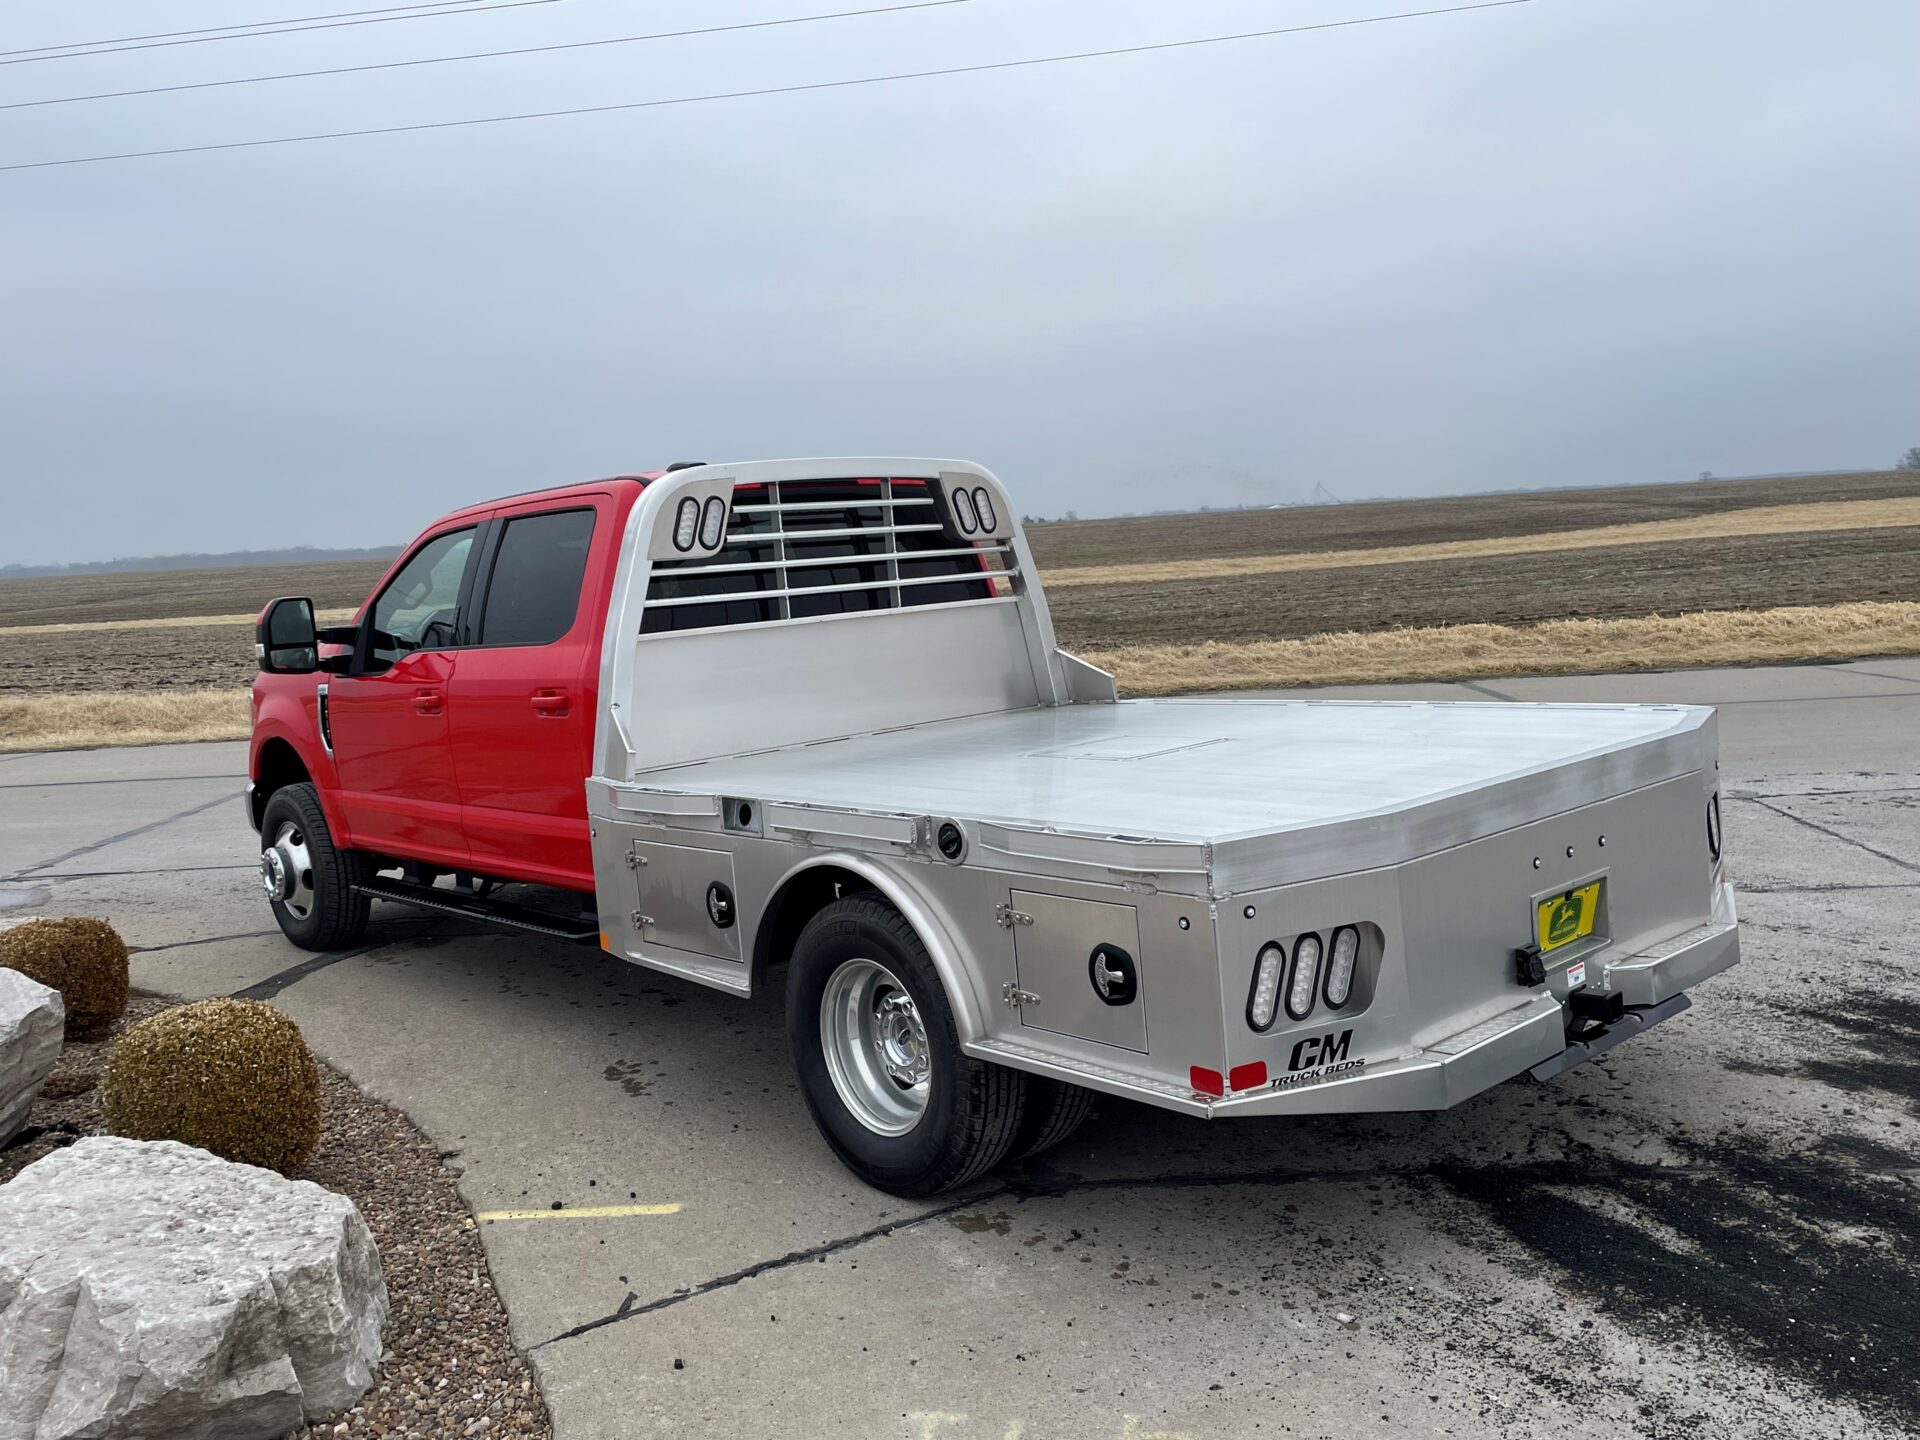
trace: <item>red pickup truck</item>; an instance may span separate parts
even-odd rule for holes
[[[428,528],[382,578],[353,626],[317,632],[322,648],[316,673],[261,673],[254,685],[248,816],[264,836],[262,876],[280,926],[295,943],[323,950],[353,943],[368,920],[369,896],[355,889],[357,855],[403,859],[415,883],[431,883],[434,870],[560,887],[590,897],[594,886],[583,782],[591,767],[603,626],[624,524],[650,474],[524,494],[455,511]]]

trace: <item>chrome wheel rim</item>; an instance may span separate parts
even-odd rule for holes
[[[304,832],[296,822],[288,820],[281,823],[261,856],[260,873],[262,886],[270,901],[300,920],[311,916],[315,900],[312,859]]]
[[[821,1042],[829,1075],[840,1099],[864,1127],[883,1136],[900,1136],[914,1128],[926,1110],[930,1086],[931,1050],[927,1032],[913,997],[896,975],[877,961],[858,957],[844,962],[829,976],[821,1001]]]

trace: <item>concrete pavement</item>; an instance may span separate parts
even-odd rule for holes
[[[107,915],[136,946],[135,984],[184,996],[253,992],[293,1014],[318,1049],[370,1092],[404,1109],[455,1159],[475,1210],[679,1205],[676,1213],[495,1222],[484,1229],[492,1271],[566,1440],[655,1435],[1004,1437],[1492,1434],[1895,1435],[1920,1427],[1920,1383],[1911,1364],[1920,1299],[1920,989],[1908,953],[1920,907],[1920,660],[1826,666],[1394,687],[1316,693],[1471,699],[1679,700],[1720,705],[1729,846],[1746,924],[1744,964],[1698,990],[1695,1010],[1547,1086],[1506,1085],[1448,1113],[1207,1125],[1112,1101],[1061,1151],[939,1203],[900,1203],[853,1182],[817,1138],[792,1083],[777,993],[742,1002],[575,948],[380,906],[367,949],[318,966],[282,941],[257,893],[238,799],[244,749],[232,744],[0,757],[0,908]]]

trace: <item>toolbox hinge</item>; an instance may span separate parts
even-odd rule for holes
[[[1018,925],[1033,926],[1034,920],[1031,915],[1018,911],[1010,903],[1002,903],[996,906],[995,913],[996,922],[1000,927],[1010,929]]]
[[[1024,990],[1010,982],[1002,986],[1002,1000],[1011,1009],[1018,1010],[1025,1006],[1039,1005],[1041,997],[1029,991]]]

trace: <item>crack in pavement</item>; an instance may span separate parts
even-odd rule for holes
[[[680,1289],[640,1305],[630,1290],[615,1310],[526,1347],[529,1354],[620,1322],[664,1310],[774,1272],[809,1263],[913,1229],[967,1208],[1010,1198],[1018,1203],[1101,1191],[1205,1189],[1428,1180],[1437,1178],[1434,1165],[1354,1170],[1274,1170],[1224,1174],[1192,1172],[1140,1177],[1089,1178],[1070,1174],[1025,1173],[923,1213],[784,1254]],[[1612,1163],[1612,1175],[1648,1178],[1726,1177],[1734,1167],[1715,1164],[1671,1165],[1642,1164],[1621,1160]],[[1846,1173],[1913,1182],[1920,1181],[1920,1162],[1910,1165],[1863,1164],[1846,1167]],[[1556,1172],[1556,1163],[1465,1167],[1457,1173],[1494,1173],[1516,1181]],[[1808,1162],[1778,1161],[1775,1168],[1781,1173],[1831,1174],[1843,1167]]]
[[[1884,678],[1912,685],[1920,686],[1920,679],[1874,670],[1851,668],[1847,673],[1873,676],[1877,678]]]
[[[1908,871],[1920,874],[1920,865],[1852,838],[1835,829],[1794,814],[1783,808],[1759,799],[1743,797],[1746,803],[1751,803],[1800,825],[1864,851]]]
[[[283,932],[276,929],[212,936],[148,946],[129,946],[129,955],[146,954],[205,945],[230,940],[276,936]]]
[[[46,869],[126,840],[138,837],[175,822],[209,810],[218,805],[230,803],[241,792],[225,792],[219,796],[189,808],[77,848],[19,871],[14,878],[26,878]]]
[[[387,940],[346,950],[319,954],[231,994],[229,998],[267,1001],[275,998],[291,986],[319,971],[345,960],[370,953],[400,942]]]
[[[1843,883],[1772,886],[1747,882],[1737,882],[1736,887],[1738,895],[1766,894],[1770,895],[1819,894],[1842,892],[1920,889],[1920,881],[1915,882]],[[1742,923],[1748,923],[1743,916]]]
[[[1861,700],[1898,699],[1920,699],[1920,687],[1912,690],[1897,692],[1868,692],[1840,695],[1789,696],[1721,700],[1710,703],[1716,709],[1752,705],[1779,705],[1809,703],[1840,703]]]
[[[561,1332],[526,1348],[529,1354],[564,1340],[570,1339],[621,1321],[669,1308],[718,1290],[732,1287],[765,1274],[802,1264],[824,1260],[827,1256],[925,1224],[970,1206],[984,1203],[1014,1192],[1005,1184],[982,1192],[971,1194],[919,1215],[888,1222],[865,1231],[795,1251],[684,1288],[641,1305],[634,1305],[635,1294],[630,1292],[615,1311]]]
[[[1887,795],[1913,793],[1920,790],[1920,786],[1887,786],[1843,789],[1828,789],[1798,790],[1782,792],[1763,792],[1734,789],[1724,791],[1728,799],[1759,800],[1798,798],[1850,797],[1864,795]]]
[[[247,863],[199,865],[85,872],[30,873],[26,872],[0,877],[0,883],[30,879],[37,883],[49,881],[134,876],[149,876],[231,870],[256,871],[258,865]]]
[[[1453,682],[1459,686],[1496,699],[1501,701],[1519,703],[1517,697],[1480,682],[1469,680],[1460,680]]]
[[[0,783],[0,790],[35,788],[56,788],[104,785],[123,785],[131,783],[172,783],[198,781],[229,781],[247,778],[240,774],[213,774],[209,775],[178,775],[115,777],[79,780],[55,780],[31,782],[12,782]]]

